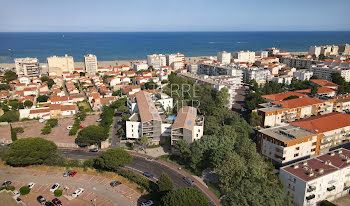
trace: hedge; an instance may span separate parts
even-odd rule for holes
[[[137,184],[141,187],[149,192],[150,192],[154,189],[151,185],[151,181],[145,177],[141,175],[137,174],[132,171],[128,170],[127,170],[120,169],[116,171],[117,174],[124,177],[133,182]]]
[[[27,186],[22,186],[19,191],[21,195],[26,195],[30,192],[30,188]]]
[[[63,194],[62,190],[57,189],[57,190],[54,191],[54,195],[57,197],[58,197],[62,196],[62,192]]]
[[[0,191],[3,190],[7,190],[14,191],[15,189],[15,187],[13,186],[5,186],[7,187],[2,187],[1,186]]]

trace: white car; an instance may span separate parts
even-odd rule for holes
[[[45,119],[41,119],[43,118],[39,119],[39,123],[41,123],[45,122]]]
[[[34,187],[35,183],[34,182],[30,182],[28,185],[29,189],[32,189]]]
[[[75,192],[74,191],[72,195],[73,197],[77,197],[85,190],[83,188],[81,188],[77,189]]]
[[[52,193],[60,187],[61,186],[57,183],[56,183],[51,187],[50,192],[52,192]]]
[[[16,190],[13,191],[14,197],[16,197],[16,198],[20,196],[20,193]]]
[[[68,125],[66,129],[68,130],[71,130],[73,126],[69,125],[69,127]]]
[[[142,201],[141,206],[150,206],[154,204],[152,200],[147,200],[149,201],[143,202]]]
[[[101,122],[103,120],[100,118],[95,121],[97,122]]]

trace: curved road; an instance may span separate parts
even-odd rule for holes
[[[174,183],[175,188],[188,187],[192,187],[191,185],[184,180],[183,178],[184,176],[175,170],[168,167],[155,161],[149,161],[147,160],[143,157],[137,155],[131,154],[134,157],[132,162],[126,166],[126,168],[134,170],[140,173],[146,172],[150,172],[155,177],[153,178],[158,179],[163,171],[167,173],[173,181]],[[67,158],[71,158],[84,160],[94,158],[98,156],[103,153],[103,151],[95,152],[95,153],[84,150],[61,149],[59,149],[63,155]],[[211,205],[215,205],[211,197],[207,195],[209,198]],[[192,186],[198,189],[202,190],[201,188],[195,185]]]

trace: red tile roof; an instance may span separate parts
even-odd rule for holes
[[[336,90],[326,87],[320,87],[317,92],[319,94],[321,94],[333,92]],[[303,90],[297,90],[294,92],[301,93],[309,94],[311,93],[311,89],[305,89]]]
[[[279,105],[283,106],[282,107],[291,109],[292,108],[297,108],[312,105],[323,103],[322,101],[315,98],[303,97],[305,98],[300,98],[288,100],[278,102],[274,102],[274,104]]]
[[[328,114],[316,116],[305,119],[295,121],[290,123],[291,124],[308,130],[317,133],[322,133],[338,129],[345,127],[350,126],[350,115],[343,113],[334,112]]]
[[[334,83],[324,79],[310,79],[310,81],[320,86],[325,87],[337,87],[338,85]]]
[[[275,101],[280,101],[288,97],[292,96],[296,96],[300,97],[305,96],[305,95],[295,92],[285,92],[283,93],[279,93],[275,94],[265,95],[262,96],[263,98]]]

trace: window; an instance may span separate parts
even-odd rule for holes
[[[312,146],[314,146],[318,143],[316,142],[314,142],[313,141]]]
[[[297,153],[293,155],[295,156],[293,157],[298,157],[300,155]]]
[[[296,150],[300,150],[300,147],[296,147]]]
[[[314,148],[310,150],[312,151],[310,152],[315,152],[315,148]]]

